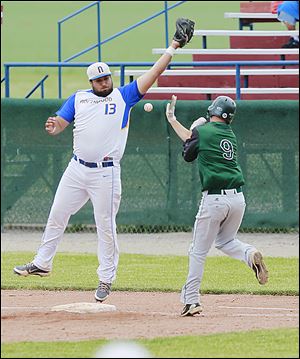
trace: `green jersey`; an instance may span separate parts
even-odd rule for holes
[[[208,191],[238,188],[244,184],[244,180],[242,172],[237,160],[237,144],[236,137],[232,130],[230,125],[222,122],[210,122],[206,124],[195,128],[194,127],[191,139],[187,140],[184,145],[184,150],[183,155],[185,160],[189,162],[197,158],[198,159],[199,171],[203,191],[208,190]]]

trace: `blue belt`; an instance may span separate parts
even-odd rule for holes
[[[74,153],[73,158],[81,164],[87,167],[92,168],[99,168],[110,167],[114,166],[114,165],[113,161],[109,161],[95,162],[87,162],[79,158],[78,158]]]

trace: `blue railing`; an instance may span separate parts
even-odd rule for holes
[[[287,60],[283,61],[279,60],[280,61],[221,61],[199,62],[200,61],[193,62],[174,62],[170,63],[169,68],[174,67],[201,67],[206,66],[210,67],[212,66],[221,67],[228,66],[235,67],[236,71],[235,77],[236,87],[236,99],[240,99],[241,93],[241,88],[240,69],[244,66],[276,66],[299,65],[298,60]],[[23,63],[12,63],[4,63],[5,73],[5,97],[10,97],[10,68],[19,67],[56,67],[60,68],[65,67],[87,67],[92,63],[90,62],[73,63],[59,62]],[[108,62],[107,64],[111,67],[120,67],[120,86],[125,85],[125,67],[150,67],[154,65],[154,62]]]
[[[100,14],[100,1],[96,1],[69,15],[58,21],[58,62],[66,61],[67,62],[76,57],[89,51],[98,46],[98,59],[100,62],[101,56],[101,37]],[[69,59],[62,60],[62,29],[61,25],[66,21],[74,17],[92,7],[96,5],[97,7],[97,35],[98,43],[92,47],[88,48],[73,56],[68,58]],[[61,92],[62,84],[62,69],[63,68],[59,67],[58,72],[58,78],[59,86],[58,97],[61,98],[62,96],[62,90]]]
[[[169,45],[168,20],[168,11],[186,2],[187,1],[180,1],[168,7],[168,2],[164,0],[164,9],[140,21],[135,24],[128,27],[119,32],[118,32],[102,41],[101,40],[101,9],[100,7],[101,1],[96,1],[69,15],[58,21],[58,62],[68,62],[98,47],[98,61],[101,61],[101,46],[106,43],[124,34],[133,29],[138,27],[159,16],[163,14],[165,15],[165,33],[166,49]],[[63,60],[62,57],[62,29],[61,25],[66,21],[76,16],[94,6],[97,6],[97,43]],[[58,77],[59,87],[58,97],[61,98],[62,94],[61,87],[62,89],[62,70],[60,66],[58,73]]]
[[[25,97],[25,98],[29,98],[40,86],[41,89],[41,98],[44,98],[44,84],[45,80],[49,77],[49,75],[45,75],[35,86]]]

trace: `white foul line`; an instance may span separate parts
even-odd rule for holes
[[[50,308],[48,307],[24,307],[26,306],[21,307],[17,306],[19,307],[5,306],[7,307],[3,306],[5,307],[1,307],[1,310],[27,310],[25,311],[34,310],[50,310]]]
[[[245,309],[262,310],[270,310],[287,311],[295,311],[299,310],[295,308],[283,308],[279,307],[277,308],[259,307],[254,307],[240,306],[242,307],[236,306],[218,306],[219,308],[234,309]]]
[[[255,316],[266,317],[297,317],[300,315],[296,314],[259,314],[251,313],[253,314],[248,313],[250,314],[244,313],[246,314],[243,313],[239,314],[233,314],[229,316],[233,316],[235,317],[246,316],[250,316],[257,317]]]
[[[1,310],[6,311],[25,311],[30,313],[30,311],[41,311],[39,312],[46,311],[51,311],[51,308],[49,307],[11,307],[7,306],[5,307],[1,307]],[[143,314],[148,315],[155,315],[177,317],[180,315],[176,313],[158,312],[154,312],[144,313],[143,311]],[[124,313],[133,314],[140,314],[140,312],[136,311],[124,311]]]

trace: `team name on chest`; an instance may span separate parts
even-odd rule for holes
[[[84,98],[79,101],[80,104],[95,104],[104,103],[108,103],[113,101],[112,97],[108,96],[110,97],[100,98]]]
[[[79,98],[78,104],[79,102],[78,110],[80,113],[84,113],[89,115],[94,114],[100,114],[109,116],[113,115],[117,115],[117,108],[118,98],[115,96],[109,96],[104,98],[90,97],[84,97],[80,99]]]

